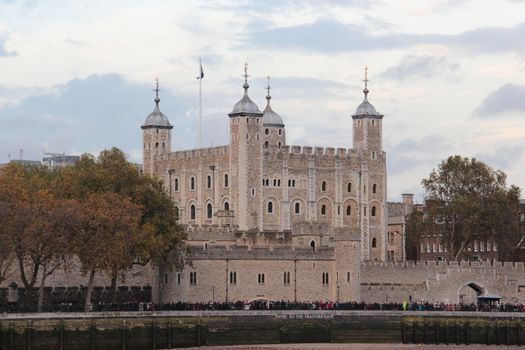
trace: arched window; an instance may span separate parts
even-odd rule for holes
[[[326,191],[326,181],[323,181],[322,184],[321,189],[323,192]]]
[[[190,182],[190,190],[195,190],[195,178],[193,177],[191,177]]]
[[[281,142],[278,142],[278,147],[280,150],[281,146]]]
[[[351,207],[349,204],[346,209],[346,215],[349,216],[351,215]]]
[[[229,185],[229,183],[228,174],[225,174],[224,177],[224,187],[228,187]]]
[[[266,186],[269,186],[269,179],[266,179]]]
[[[372,241],[372,248],[376,248],[377,244],[376,238],[373,238]]]
[[[157,141],[155,144],[155,148],[158,148],[159,144]]]
[[[230,209],[229,202],[225,202],[224,205],[224,210],[229,211]]]
[[[321,215],[326,215],[326,205],[322,205],[321,208]]]
[[[269,141],[265,141],[264,146],[264,148],[268,148],[269,143],[267,142]]]
[[[375,184],[373,184],[372,191],[374,193],[376,193],[377,189],[377,185]]]
[[[374,216],[372,217],[376,216],[376,208],[374,205],[371,210],[371,216]]]
[[[282,133],[282,129],[279,129],[278,132],[279,135],[283,134]]]
[[[174,183],[174,191],[178,191],[179,189],[179,183],[178,178],[175,178]]]
[[[294,210],[295,214],[300,214],[300,203],[298,202],[295,203],[295,208]]]
[[[269,213],[273,213],[273,202],[271,201],[269,201],[267,205],[267,212]]]
[[[196,210],[195,205],[192,204],[190,207],[190,220],[195,220],[196,216]]]
[[[207,205],[207,218],[210,219],[212,218],[212,205],[213,204],[209,203]]]
[[[352,190],[352,183],[349,182],[347,186],[347,192],[351,192]]]
[[[207,187],[209,190],[212,186],[212,182],[211,177],[209,174],[207,177]]]
[[[277,184],[278,187],[282,186],[281,185],[281,181],[282,180],[278,179]]]
[[[269,134],[269,130],[267,127],[265,130],[265,134],[268,135]]]
[[[273,181],[273,186],[276,187],[277,185],[277,181],[275,178]]]
[[[310,243],[310,246],[315,253],[316,250],[316,245],[315,241],[312,240]]]
[[[292,187],[295,187],[295,180],[292,180]]]

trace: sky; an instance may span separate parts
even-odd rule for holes
[[[228,113],[242,95],[244,62],[248,62],[250,95],[262,111],[265,105],[266,77],[271,76],[272,108],[285,120],[288,144],[348,148],[352,146],[352,115],[363,98],[364,67],[368,66],[371,103],[383,114],[383,148],[387,152],[388,200],[399,200],[401,193],[414,193],[420,203],[425,195],[420,183],[446,157],[457,154],[478,159],[508,174],[508,183],[525,188],[525,40],[525,0],[276,0],[254,1],[243,0],[189,1],[151,0],[0,0],[0,164],[19,157],[23,148],[23,159],[39,159],[47,152],[74,154],[93,153],[115,146],[125,151],[131,161],[141,162],[141,124],[154,107],[154,86],[157,76],[160,82],[161,109],[173,123],[172,146],[174,150],[195,148],[198,141],[198,61],[201,56],[205,76],[202,81],[203,147],[228,144]]]

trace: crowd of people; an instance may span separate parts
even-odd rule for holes
[[[118,304],[94,303],[91,310],[95,312],[114,311],[135,311],[139,312],[162,311],[191,311],[224,310],[361,310],[378,311],[382,310],[413,311],[462,311],[525,312],[525,305],[505,303],[455,304],[434,303],[422,301],[417,302],[385,303],[341,302],[323,301],[305,302],[283,301],[254,300],[250,301],[206,302],[198,303],[178,302],[174,303],[160,304],[149,302],[129,302]],[[66,302],[44,307],[43,312],[79,312],[84,311],[84,305]],[[6,308],[3,308],[2,312],[35,312],[34,308],[23,308],[16,305],[10,305]]]

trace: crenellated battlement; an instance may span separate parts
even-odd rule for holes
[[[351,148],[345,149],[347,148],[321,147],[301,146],[297,145],[293,145],[289,146],[287,145],[280,148],[276,146],[270,146],[270,150],[274,150],[279,154],[285,155],[300,156],[312,156],[317,157],[336,158],[340,158],[353,157],[357,155],[357,151]]]
[[[360,264],[363,268],[374,269],[378,268],[383,269],[393,268],[398,269],[422,269],[427,270],[447,268],[456,268],[477,270],[480,269],[493,269],[499,273],[525,273],[525,264],[522,262],[503,262],[484,260],[486,261],[416,261],[394,262],[368,261],[364,261]]]
[[[213,147],[206,148],[187,150],[177,151],[169,153],[169,160],[189,159],[196,158],[202,158],[216,156],[221,156],[229,154],[229,148],[228,145]]]
[[[206,248],[200,247],[191,247],[190,251],[193,260],[222,260],[226,259],[231,260],[335,260],[335,249],[332,247],[320,247],[314,252],[310,247],[298,248],[294,248],[290,246],[282,247],[256,247],[238,246],[212,245]]]

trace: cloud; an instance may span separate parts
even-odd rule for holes
[[[15,51],[8,51],[6,47],[5,46],[7,40],[7,36],[4,34],[0,34],[0,57],[5,56],[16,56],[19,54]]]
[[[483,118],[488,118],[508,112],[525,112],[525,86],[512,84],[509,83],[502,86],[488,95],[475,110],[475,114]]]
[[[130,82],[119,74],[92,75],[81,79],[73,79],[64,84],[32,94],[16,104],[7,105],[0,109],[0,159],[6,160],[8,153],[17,154],[19,149],[23,148],[27,159],[40,159],[43,151],[62,152],[97,152],[105,148],[115,146],[133,154],[142,149],[140,126],[154,107],[152,87],[148,84]],[[174,126],[172,141],[176,148],[193,148],[195,137],[195,97],[176,94],[168,89],[162,89],[160,107]],[[227,118],[219,120],[205,114],[202,119],[216,130]],[[206,134],[210,143],[223,144],[225,135]]]
[[[508,169],[518,164],[517,160],[521,159],[524,153],[524,147],[520,145],[515,146],[503,146],[494,150],[494,151],[486,153],[480,153],[475,155],[474,157],[484,162],[493,168],[498,169]]]
[[[321,79],[310,77],[288,76],[284,77],[272,76],[270,82],[272,88],[271,93],[276,99],[284,98],[291,99],[299,99],[303,98],[314,99],[318,97],[332,97],[336,94],[341,93],[345,94],[350,87],[357,87],[344,84],[333,80],[325,79]],[[267,86],[267,78],[264,78],[255,78],[250,84],[251,86],[260,91]]]
[[[68,38],[64,40],[65,43],[75,47],[90,47],[90,44],[86,42],[73,39],[69,38]]]
[[[403,80],[415,78],[429,78],[435,76],[449,76],[459,70],[459,64],[454,62],[450,62],[446,57],[442,56],[418,55],[420,56],[412,55],[404,56],[398,65],[387,68],[382,74],[384,77],[397,80]]]
[[[430,165],[434,164],[437,158],[451,146],[451,142],[446,137],[439,135],[429,135],[425,137],[417,139],[408,138],[390,146],[386,144],[388,170],[389,174],[396,175],[405,173],[418,167],[425,164]]]
[[[473,52],[491,53],[502,52],[514,52],[525,53],[525,41],[521,39],[525,36],[525,23],[509,28],[497,27],[486,27],[463,32],[456,35],[391,33],[375,35],[369,32],[366,28],[353,24],[345,24],[333,19],[324,19],[311,23],[285,27],[277,27],[249,32],[244,40],[244,46],[252,47],[261,46],[284,50],[292,49],[325,53],[336,53],[375,50],[386,50],[424,44],[446,45],[461,47]]]

